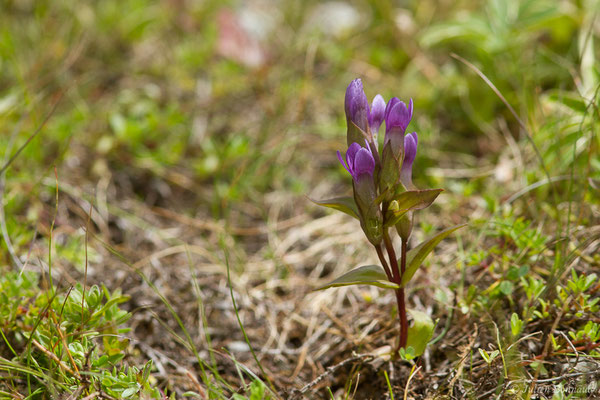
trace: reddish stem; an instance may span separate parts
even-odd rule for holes
[[[382,264],[389,281],[391,282],[395,282],[393,274],[390,271],[390,269],[385,258],[381,248],[380,244],[376,246],[374,246],[377,252],[379,258]]]
[[[402,286],[402,277],[405,271],[407,246],[406,242],[403,238],[402,241],[400,267],[399,268],[394,248],[387,231],[384,234],[384,241],[390,262],[394,280],[393,282],[401,286]],[[398,312],[400,323],[400,331],[398,344],[395,353],[397,353],[401,348],[405,348],[407,344],[408,328],[408,324],[406,312],[405,295],[405,291],[403,287],[395,290],[398,308]]]

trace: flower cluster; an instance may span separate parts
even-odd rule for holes
[[[354,198],[357,205],[363,229],[369,240],[375,245],[382,243],[385,212],[375,200],[382,195],[389,200],[400,191],[414,188],[412,181],[412,166],[416,156],[418,139],[416,132],[406,134],[406,130],[412,118],[413,110],[413,103],[410,99],[408,106],[396,97],[392,98],[387,104],[382,96],[377,94],[374,98],[370,107],[360,79],[354,79],[347,88],[345,99],[345,109],[348,128],[347,139],[349,147],[346,153],[345,161],[338,150],[338,157],[343,166],[352,175],[354,186]],[[379,128],[385,121],[385,135],[381,157],[377,138]],[[364,142],[365,148],[359,144]]]

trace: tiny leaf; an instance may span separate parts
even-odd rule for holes
[[[432,337],[435,326],[434,321],[425,313],[415,310],[408,310],[414,321],[413,326],[408,328],[407,346],[413,347],[415,356],[419,356],[423,354],[429,341]]]
[[[365,265],[367,266],[362,266],[350,271],[331,282],[315,290],[321,290],[333,287],[337,287],[353,285],[366,284],[388,289],[399,289],[398,285],[389,281],[382,267],[377,265]]]
[[[458,229],[467,225],[465,224],[452,227],[440,232],[407,252],[407,256],[405,273],[402,277],[402,286],[404,286],[408,283],[429,253],[445,238]]]
[[[482,357],[486,362],[486,363],[490,364],[490,358],[487,352],[484,350],[480,348],[479,347],[479,352]]]
[[[330,208],[341,211],[357,219],[359,219],[358,209],[354,200],[352,197],[339,197],[335,198],[326,200],[314,200],[309,198],[311,201],[318,205]]]

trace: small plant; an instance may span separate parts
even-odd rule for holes
[[[495,359],[500,353],[499,350],[493,350],[493,351],[489,353],[485,350],[480,348],[478,350],[480,354],[484,360],[488,365],[491,365]]]
[[[413,107],[412,99],[407,105],[395,97],[386,103],[381,95],[376,95],[370,108],[360,79],[356,79],[347,87],[345,99],[345,110],[347,122],[347,139],[348,149],[344,157],[338,150],[338,160],[353,178],[353,197],[341,197],[323,201],[316,201],[317,204],[342,211],[359,220],[362,230],[377,252],[381,265],[366,265],[353,270],[321,288],[362,284],[367,284],[394,290],[396,295],[400,327],[398,343],[394,354],[409,354],[413,357],[421,355],[425,348],[422,338],[431,336],[434,325],[429,317],[425,323],[421,315],[409,331],[405,298],[405,287],[425,258],[441,240],[464,225],[457,226],[447,229],[409,250],[408,243],[412,231],[414,212],[429,207],[443,189],[417,190],[412,181],[412,168],[417,153],[418,137],[415,131],[406,135],[406,129],[412,119]],[[390,233],[394,228],[401,239],[400,257],[398,259]],[[377,139],[378,130],[384,121],[386,125],[383,150],[379,151],[380,144]]]
[[[150,360],[141,367],[129,366],[123,360],[127,353],[129,340],[123,336],[130,330],[122,326],[129,318],[131,314],[119,308],[119,304],[129,299],[118,290],[111,292],[105,287],[93,286],[85,290],[79,283],[62,294],[54,288],[42,290],[37,273],[26,271],[21,274],[14,272],[7,272],[0,276],[0,368],[7,373],[0,381],[0,396],[9,393],[26,393],[55,398],[62,394],[85,395],[101,392],[117,398],[134,398],[142,394],[149,398],[158,399],[162,397],[159,391],[151,385],[150,374],[154,364]]]

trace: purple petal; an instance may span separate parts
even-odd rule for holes
[[[369,111],[369,106],[368,101],[363,89],[362,81],[360,79],[356,79],[351,82],[346,91],[345,102],[345,111],[347,120],[351,121],[359,128],[366,132],[367,128]]]
[[[337,155],[340,162],[347,171],[351,174],[352,174],[350,170],[344,161],[341,155],[340,151],[337,151]]]
[[[412,164],[416,157],[418,141],[418,135],[414,132],[406,135],[404,139],[404,146],[405,152],[403,166],[407,165],[407,167],[412,168]]]
[[[387,120],[390,111],[400,100],[396,97],[394,97],[390,99],[386,106],[386,108],[384,114],[384,119]]]
[[[405,103],[399,100],[389,111],[388,115],[386,117],[386,133],[392,128],[399,127],[403,133],[410,122],[412,115],[412,100],[409,104],[408,108]]]
[[[377,133],[381,124],[382,124],[385,115],[386,105],[385,101],[381,95],[377,94],[373,100],[371,108],[368,119],[369,125],[372,133]]]
[[[364,93],[363,87],[361,79],[354,79],[349,85],[346,90],[345,99],[345,112],[348,119],[351,119],[351,106],[354,102],[356,98],[360,96],[360,93]]]
[[[373,174],[375,166],[375,161],[370,151],[365,148],[361,148],[357,153],[355,157],[354,164],[354,172],[353,176],[355,180],[363,173]]]
[[[354,142],[349,147],[346,153],[346,160],[348,164],[348,166],[351,170],[353,168],[355,156],[357,152],[361,149],[361,147],[358,143]]]
[[[412,187],[412,169],[413,163],[415,159],[417,151],[418,139],[416,132],[414,132],[405,136],[404,143],[405,153],[400,176],[402,183],[407,187]]]

